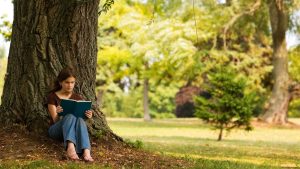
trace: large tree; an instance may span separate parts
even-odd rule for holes
[[[283,124],[287,122],[287,117],[288,107],[291,97],[289,90],[289,85],[288,62],[288,56],[286,42],[286,33],[288,26],[289,17],[287,8],[283,1],[284,0],[271,0],[269,3],[269,9],[270,21],[272,30],[273,50],[273,67],[274,65],[273,72],[273,87],[268,109],[265,114],[260,118],[269,123],[276,123]]]
[[[2,98],[2,104],[0,110],[0,117],[2,124],[10,125],[16,123],[26,125],[30,130],[37,131],[44,131],[48,124],[49,116],[45,107],[45,97],[50,90],[52,83],[61,69],[66,66],[72,66],[77,70],[78,74],[75,91],[82,94],[86,99],[94,101],[93,109],[96,111],[94,118],[90,120],[89,127],[91,133],[95,134],[99,132],[104,133],[111,138],[117,138],[109,128],[104,115],[97,107],[95,92],[96,66],[97,52],[97,36],[98,10],[99,0],[77,1],[79,0],[29,0],[25,1],[19,0],[14,0],[14,19],[13,23],[11,44],[9,52],[7,71],[5,81]]]

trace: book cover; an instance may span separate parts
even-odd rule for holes
[[[85,112],[86,110],[90,110],[91,108],[91,101],[78,100],[66,99],[61,99],[61,107],[63,108],[63,112],[59,113],[60,116],[65,116],[67,114],[72,114],[76,117],[80,117],[84,119],[86,119]]]

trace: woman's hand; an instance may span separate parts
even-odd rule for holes
[[[87,110],[85,113],[86,117],[88,118],[92,118],[93,114],[93,111],[91,110]]]
[[[57,106],[56,109],[56,113],[64,112],[63,111],[63,110],[61,106]]]

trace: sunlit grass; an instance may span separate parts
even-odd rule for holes
[[[4,77],[6,72],[7,62],[7,58],[4,58],[0,59],[0,99],[2,95],[2,92],[4,84]],[[0,105],[1,103],[1,98],[0,100]]]
[[[140,119],[108,119],[109,124],[114,132],[125,138],[133,140],[140,140],[144,142],[144,147],[146,150],[153,151],[164,154],[182,157],[187,157],[195,162],[197,167],[199,160],[206,163],[207,162],[208,167],[211,161],[218,161],[230,166],[232,164],[231,168],[238,163],[240,168],[241,167],[251,168],[259,166],[264,168],[285,167],[300,167],[300,140],[299,129],[273,128],[256,128],[252,131],[248,132],[240,130],[235,130],[225,136],[223,142],[216,141],[218,135],[217,131],[211,130],[209,126],[203,124],[200,120],[196,119],[153,120],[153,122],[147,123]],[[291,119],[298,124],[299,119]]]

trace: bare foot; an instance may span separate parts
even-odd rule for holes
[[[67,151],[67,157],[72,160],[79,160],[79,158],[75,150],[75,148],[74,143],[70,142],[68,142]]]
[[[88,149],[84,149],[83,152],[83,157],[84,161],[89,162],[94,162],[94,160],[91,156],[90,154],[90,150]]]

